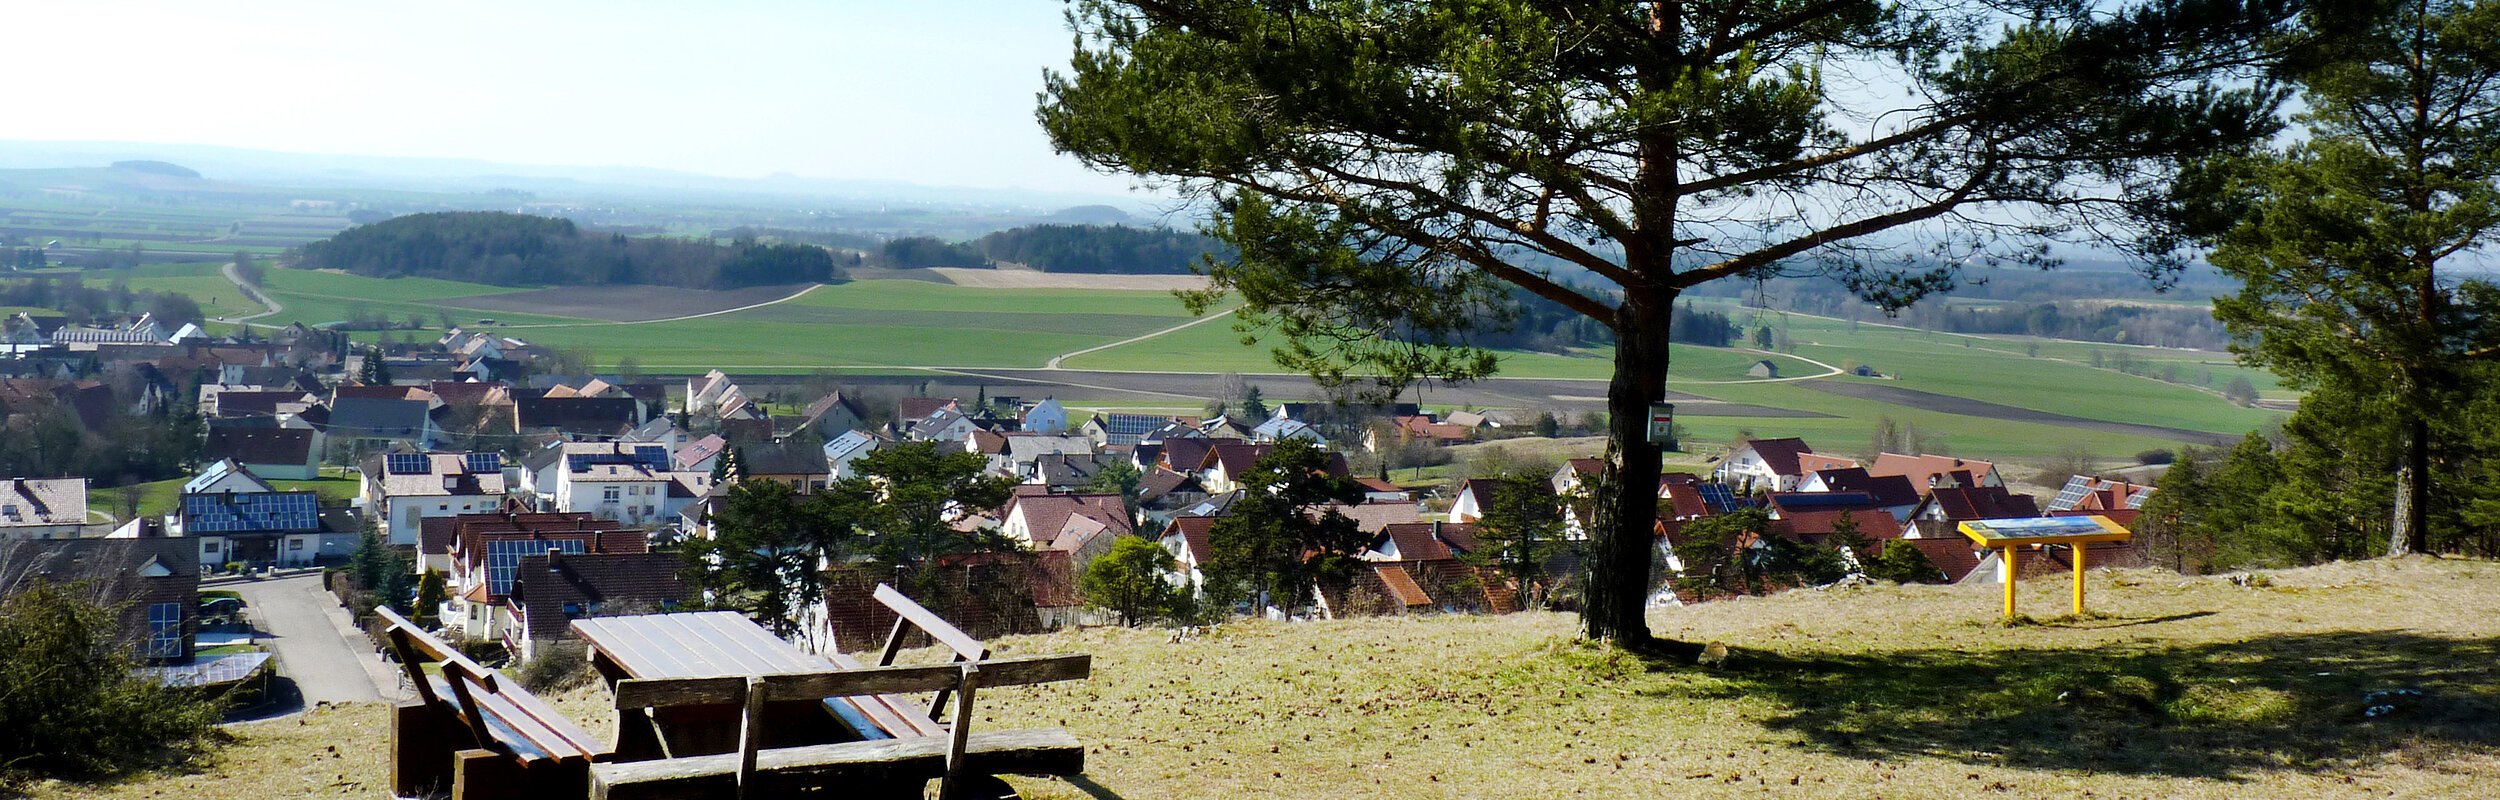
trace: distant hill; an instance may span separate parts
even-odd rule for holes
[[[1085,205],[1063,209],[1048,216],[1051,221],[1078,224],[1121,224],[1129,222],[1133,218],[1129,214],[1115,207],[1104,205]]]
[[[848,279],[826,249],[810,245],[744,243],[725,247],[706,240],[630,237],[614,232],[581,229],[570,220],[501,212],[434,212],[408,215],[346,229],[333,237],[301,247],[301,267],[337,269],[377,277],[417,276],[515,286],[653,284],[708,289],[836,281]]]
[[[125,160],[112,162],[110,166],[115,169],[172,177],[197,179],[203,177],[199,172],[168,162],[148,160]]]

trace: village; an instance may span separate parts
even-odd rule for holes
[[[341,599],[368,593],[361,620],[377,605],[399,609],[450,640],[519,664],[568,639],[574,619],[740,605],[732,587],[708,584],[682,551],[720,537],[717,513],[742,483],[772,483],[801,498],[861,477],[862,460],[903,447],[978,456],[985,478],[1013,484],[1002,503],[971,508],[949,499],[942,522],[965,538],[1006,542],[996,548],[939,547],[913,564],[879,563],[864,549],[843,563],[818,563],[806,604],[761,621],[814,652],[856,651],[892,621],[870,599],[879,582],[940,590],[953,622],[981,637],[1142,620],[1085,591],[1083,577],[1124,539],[1160,549],[1157,577],[1181,597],[1205,599],[1214,530],[1245,492],[1244,479],[1285,441],[1315,445],[1328,474],[1360,489],[1312,510],[1344,516],[1361,536],[1350,574],[1323,586],[1150,617],[1181,624],[1245,615],[1303,619],[1422,613],[1495,614],[1572,606],[1589,503],[1604,466],[1594,455],[1563,459],[1524,497],[1489,473],[1421,486],[1389,482],[1383,449],[1452,447],[1529,434],[1519,411],[1430,413],[1411,404],[1261,403],[1215,415],[1075,411],[1053,398],[867,397],[838,388],[777,413],[721,370],[672,383],[541,373],[544,353],[521,339],[464,329],[386,349],[351,346],[337,332],[294,326],[265,338],[210,340],[192,330],[162,335],[143,317],[109,329],[79,329],[20,313],[9,324],[21,376],[0,380],[12,426],[61,416],[92,432],[173,417],[196,419],[200,442],[170,509],[103,508],[95,476],[11,476],[0,538],[40,550],[119,553],[120,569],[159,585],[129,620],[169,676],[249,678],[266,658],[235,623],[230,592],[201,599],[200,586],[327,569]],[[1753,512],[1741,537],[1700,543],[1740,555],[1783,542],[1835,549],[1846,577],[1861,580],[1878,561],[1914,565],[1884,576],[1912,582],[2003,581],[2000,551],[1982,549],[1955,526],[1977,520],[2096,514],[2129,525],[2152,487],[2077,474],[2049,501],[2010,490],[1997,464],[1961,456],[1881,453],[1869,461],[1820,453],[1797,437],[1739,441],[1702,474],[1671,473],[1658,485],[1657,575],[1651,606],[1672,606],[1797,584],[1702,581],[1688,529],[1717,516]],[[2056,546],[2024,550],[2021,574],[2146,563],[2142,547],[2108,542],[2076,558]],[[1495,506],[1524,502],[1553,523],[1547,543],[1487,542],[1478,527]],[[397,574],[379,580],[357,562],[379,547]],[[353,491],[295,488],[324,477]],[[1505,569],[1500,548],[1534,559]]]

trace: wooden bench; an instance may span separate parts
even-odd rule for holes
[[[609,759],[609,751],[589,733],[538,698],[387,608],[379,608],[388,644],[418,696],[395,708],[392,727],[391,786],[402,797],[448,793],[456,800],[529,797],[544,800],[543,791],[562,792],[561,797],[579,796],[587,782],[589,764]],[[428,663],[438,665],[435,674],[424,669]]]
[[[877,665],[864,665],[845,657],[831,657],[828,671],[754,676],[619,681],[614,688],[618,708],[627,710],[698,706],[742,707],[738,752],[591,765],[592,797],[603,800],[777,796],[840,784],[917,786],[938,778],[942,796],[955,796],[971,777],[1001,774],[1075,775],[1083,772],[1083,746],[1058,728],[973,733],[971,723],[975,692],[984,688],[1081,679],[1090,675],[1090,655],[1062,655],[991,658],[980,642],[887,586],[879,586],[876,597],[898,613],[898,620]],[[863,741],[778,748],[760,747],[764,704],[792,700],[821,700],[837,715],[870,722]],[[893,665],[911,629],[925,632],[954,655],[949,664]],[[925,708],[907,694],[933,692]]]

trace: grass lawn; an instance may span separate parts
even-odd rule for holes
[[[142,516],[160,516],[177,510],[182,485],[188,481],[187,477],[138,484],[128,487],[91,488],[88,494],[89,508],[120,518],[122,507],[121,497],[125,490],[135,489],[139,494],[138,513]],[[272,487],[281,491],[316,491],[321,502],[326,505],[344,504],[354,499],[359,491],[359,481],[346,477],[325,477],[310,481],[268,480]]]
[[[1026,798],[1084,798],[1955,797],[2248,798],[2483,797],[2500,777],[2500,578],[2500,564],[2414,559],[2277,571],[2264,588],[2143,570],[2091,574],[2092,618],[2059,620],[2064,595],[2043,581],[2023,606],[2046,622],[2010,627],[1997,623],[1995,586],[1840,588],[1655,611],[1650,622],[1660,635],[1729,644],[1734,656],[1719,670],[1649,663],[1575,642],[1573,617],[1545,612],[1496,617],[1422,616],[1309,623],[1232,622],[1175,644],[1168,631],[1099,628],[997,640],[1000,655],[1079,651],[1095,656],[1090,681],[983,691],[976,730],[1060,726],[1088,745],[1085,780],[1010,778]],[[227,729],[235,740],[209,763],[100,786],[38,785],[33,798],[76,798],[377,796],[385,779],[385,706],[366,702]],[[596,685],[551,700],[598,736],[614,728],[612,705]],[[2376,718],[2363,713],[2368,692],[2411,688],[2424,694]]]

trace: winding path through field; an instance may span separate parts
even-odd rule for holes
[[[248,298],[262,305],[266,310],[256,314],[233,317],[212,317],[212,321],[240,324],[250,324],[249,321],[279,314],[284,310],[284,306],[265,295],[260,289],[244,280],[239,271],[239,265],[234,262],[228,262],[221,267],[221,274],[231,282]]]
[[[1058,355],[1049,359],[1042,368],[1048,370],[1060,370],[1062,360],[1140,342],[1166,335],[1233,315],[1239,308],[1234,308],[1164,329],[1118,341]]]
[[[548,323],[509,325],[497,325],[497,329],[559,328],[639,325],[685,321],[729,314],[763,308],[796,300],[826,285],[824,284],[810,284],[789,295],[772,300],[708,312],[654,319],[621,321],[589,321],[578,323]]]

